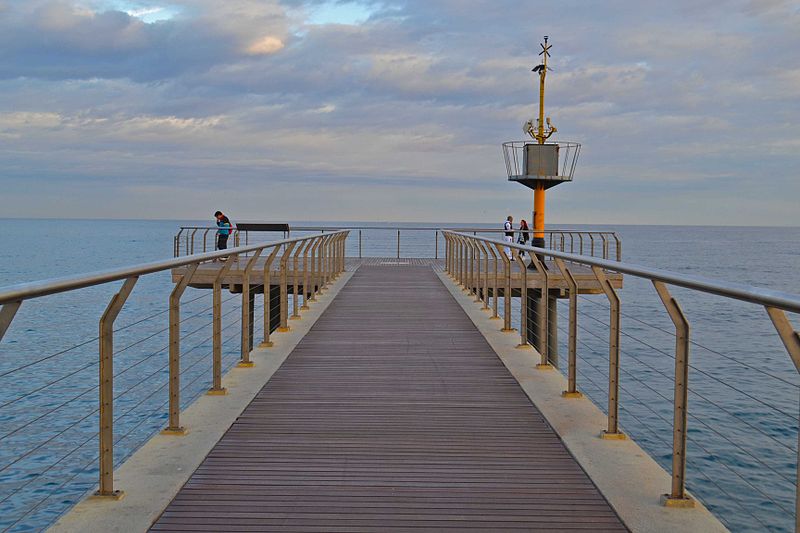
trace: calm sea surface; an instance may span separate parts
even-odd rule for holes
[[[734,531],[792,531],[800,380],[762,307],[679,289],[672,290],[692,323],[688,460],[688,487]],[[97,483],[97,321],[118,283],[25,302],[0,346],[0,531],[39,531],[47,526]],[[800,293],[800,228],[746,228],[642,226],[566,226],[562,228],[615,230],[622,239],[625,261],[681,272]],[[4,220],[0,241],[0,285],[65,276],[172,257],[173,236],[182,222],[166,221]],[[167,395],[167,299],[171,285],[168,273],[142,277],[115,325],[115,458],[118,465],[165,424]],[[673,328],[650,283],[628,276],[622,293],[621,379],[621,424],[661,465],[670,470],[674,348]],[[579,387],[603,410],[607,401],[608,361],[608,306],[604,296],[587,296],[579,298]],[[186,406],[209,387],[211,376],[210,291],[188,290],[183,299],[182,402]],[[239,296],[224,294],[224,368],[238,361]],[[362,231],[362,251],[365,256],[396,256],[396,232],[391,230]],[[404,231],[401,235],[401,257],[432,257],[434,252],[434,231]],[[558,322],[561,368],[565,368],[567,305],[560,301]],[[348,255],[358,255],[357,233],[348,242]]]

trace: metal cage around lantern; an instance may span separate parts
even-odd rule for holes
[[[540,144],[530,141],[512,141],[503,143],[504,157],[509,181],[515,181],[533,188],[537,182],[548,188],[566,181],[572,181],[581,145],[574,142],[559,142]]]

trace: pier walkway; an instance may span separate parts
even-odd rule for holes
[[[626,531],[625,526],[433,271],[430,266],[362,265],[280,368],[220,440],[154,525],[151,531],[418,531],[449,529],[454,531],[559,530]]]

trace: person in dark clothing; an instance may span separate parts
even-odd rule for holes
[[[214,215],[216,219],[216,225],[220,228],[217,232],[217,249],[222,250],[227,249],[227,243],[229,235],[230,235],[232,226],[229,218],[220,211],[216,211]]]
[[[523,218],[520,222],[519,230],[518,244],[527,245],[530,238],[528,223]],[[520,251],[520,256],[524,255],[524,251]]]

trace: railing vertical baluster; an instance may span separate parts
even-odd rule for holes
[[[113,453],[113,400],[114,396],[113,385],[113,328],[114,322],[138,280],[138,275],[126,279],[119,291],[111,299],[99,322],[99,420],[100,424],[99,437],[99,489],[94,495],[98,497],[118,499],[123,498],[123,491],[113,489],[113,470],[114,466]]]
[[[280,261],[280,325],[278,329],[279,332],[286,332],[290,330],[288,322],[288,284],[287,264],[293,250],[297,243],[296,241],[286,245],[285,249]]]
[[[608,240],[606,234],[602,233],[600,234],[602,241],[602,245],[603,259],[608,259],[609,257],[609,251]]]
[[[303,305],[301,306],[301,310],[306,310],[310,309],[309,304],[309,267],[309,255],[314,245],[314,239],[309,240],[303,254]]]
[[[362,230],[358,230],[358,257],[362,259]]]
[[[231,254],[217,274],[213,283],[213,301],[212,306],[213,310],[212,323],[213,321],[212,336],[213,340],[212,359],[212,386],[207,393],[209,395],[225,395],[228,391],[221,385],[222,333],[222,296],[221,291],[223,278],[229,271],[238,258],[238,254]]]
[[[594,237],[592,233],[589,233],[590,243],[590,256],[593,257],[594,257]]]
[[[483,304],[482,310],[490,310],[489,303],[489,251],[485,245],[482,241],[478,241],[478,243],[483,252],[484,256],[483,298]]]
[[[562,392],[562,396],[566,398],[580,398],[584,395],[577,390],[577,385],[576,381],[577,377],[577,322],[578,318],[577,311],[577,305],[578,287],[577,282],[571,271],[563,260],[559,258],[554,258],[554,260],[568,286],[569,296],[569,305],[568,372],[568,389]]]
[[[627,437],[619,429],[618,419],[619,413],[619,379],[620,305],[619,297],[603,271],[600,267],[592,266],[592,270],[603,291],[608,298],[610,307],[609,370],[608,427],[600,436],[605,439],[623,440]]]
[[[436,231],[435,234],[435,255],[434,259],[438,259],[438,254],[439,246],[438,241],[439,243],[439,231]]]
[[[254,363],[250,360],[251,342],[252,341],[250,328],[252,319],[250,306],[251,300],[250,281],[251,273],[264,248],[254,251],[253,256],[249,258],[244,270],[242,283],[241,336],[241,356],[237,366],[244,368],[254,367]]]
[[[474,262],[473,280],[473,284],[475,288],[475,298],[474,303],[478,303],[482,300],[481,296],[482,292],[481,289],[481,249],[478,245],[477,241],[472,240],[470,244],[474,252],[473,262]]]
[[[397,257],[399,260],[400,256],[400,231],[398,228],[397,233]]]
[[[533,347],[528,343],[527,336],[527,328],[528,300],[527,266],[516,248],[511,249],[515,261],[520,267],[521,278],[520,299],[521,303],[520,328],[520,342],[516,348],[521,349],[532,349]]]
[[[499,284],[500,286],[499,277],[499,259],[496,248],[487,242],[487,248],[493,256],[493,275],[494,280],[493,285],[493,307],[491,320],[499,320]]]
[[[672,485],[670,494],[664,494],[663,501],[665,505],[671,507],[694,507],[695,501],[685,493],[686,453],[688,402],[689,357],[690,325],[678,302],[672,297],[666,285],[659,281],[651,280],[676,329],[674,395],[673,446],[672,469]]]
[[[549,290],[548,275],[542,259],[543,255],[534,253],[530,254],[531,264],[534,266],[541,281],[541,286],[537,303],[536,316],[537,320],[536,327],[536,331],[538,343],[533,346],[540,352],[541,359],[539,364],[537,364],[537,369],[542,370],[552,370],[554,367],[551,363],[548,356],[549,342],[548,336],[549,312],[548,302]]]
[[[512,286],[510,260],[506,254],[503,245],[496,244],[498,255],[502,258],[504,266],[504,276],[505,280],[504,295],[504,317],[503,315],[504,324],[501,331],[509,333],[514,331],[511,320],[511,308]]]
[[[204,254],[207,250],[207,236],[210,230],[208,229],[206,229],[203,234],[203,252]]]
[[[798,371],[800,371],[800,334],[796,331],[783,310],[774,307],[764,306],[789,355]],[[795,519],[795,532],[800,532],[800,431],[798,431],[798,441],[796,478]]]
[[[616,233],[612,233],[612,235],[615,240],[615,244],[616,260],[619,262],[623,261],[622,260],[622,252],[621,241],[617,235]]]
[[[310,261],[310,278],[311,288],[309,301],[311,302],[316,301],[316,294],[318,289],[317,276],[317,272],[318,252],[321,242],[321,238],[315,236]]]
[[[310,241],[302,241],[298,246],[292,260],[293,287],[292,310],[291,320],[298,320],[301,318],[299,312],[299,258]]]
[[[183,435],[187,432],[180,424],[180,300],[197,269],[199,264],[195,263],[189,266],[181,278],[176,284],[169,297],[169,411],[168,427],[160,432],[167,435]]]
[[[196,232],[197,234],[198,229],[194,229],[191,233],[191,239],[190,254],[194,254],[195,236]]]
[[[280,246],[273,246],[272,250],[266,260],[263,269],[263,294],[264,300],[263,323],[263,340],[258,347],[263,348],[273,347],[273,344],[270,339],[272,324],[272,310],[271,269],[275,258],[280,250]]]

